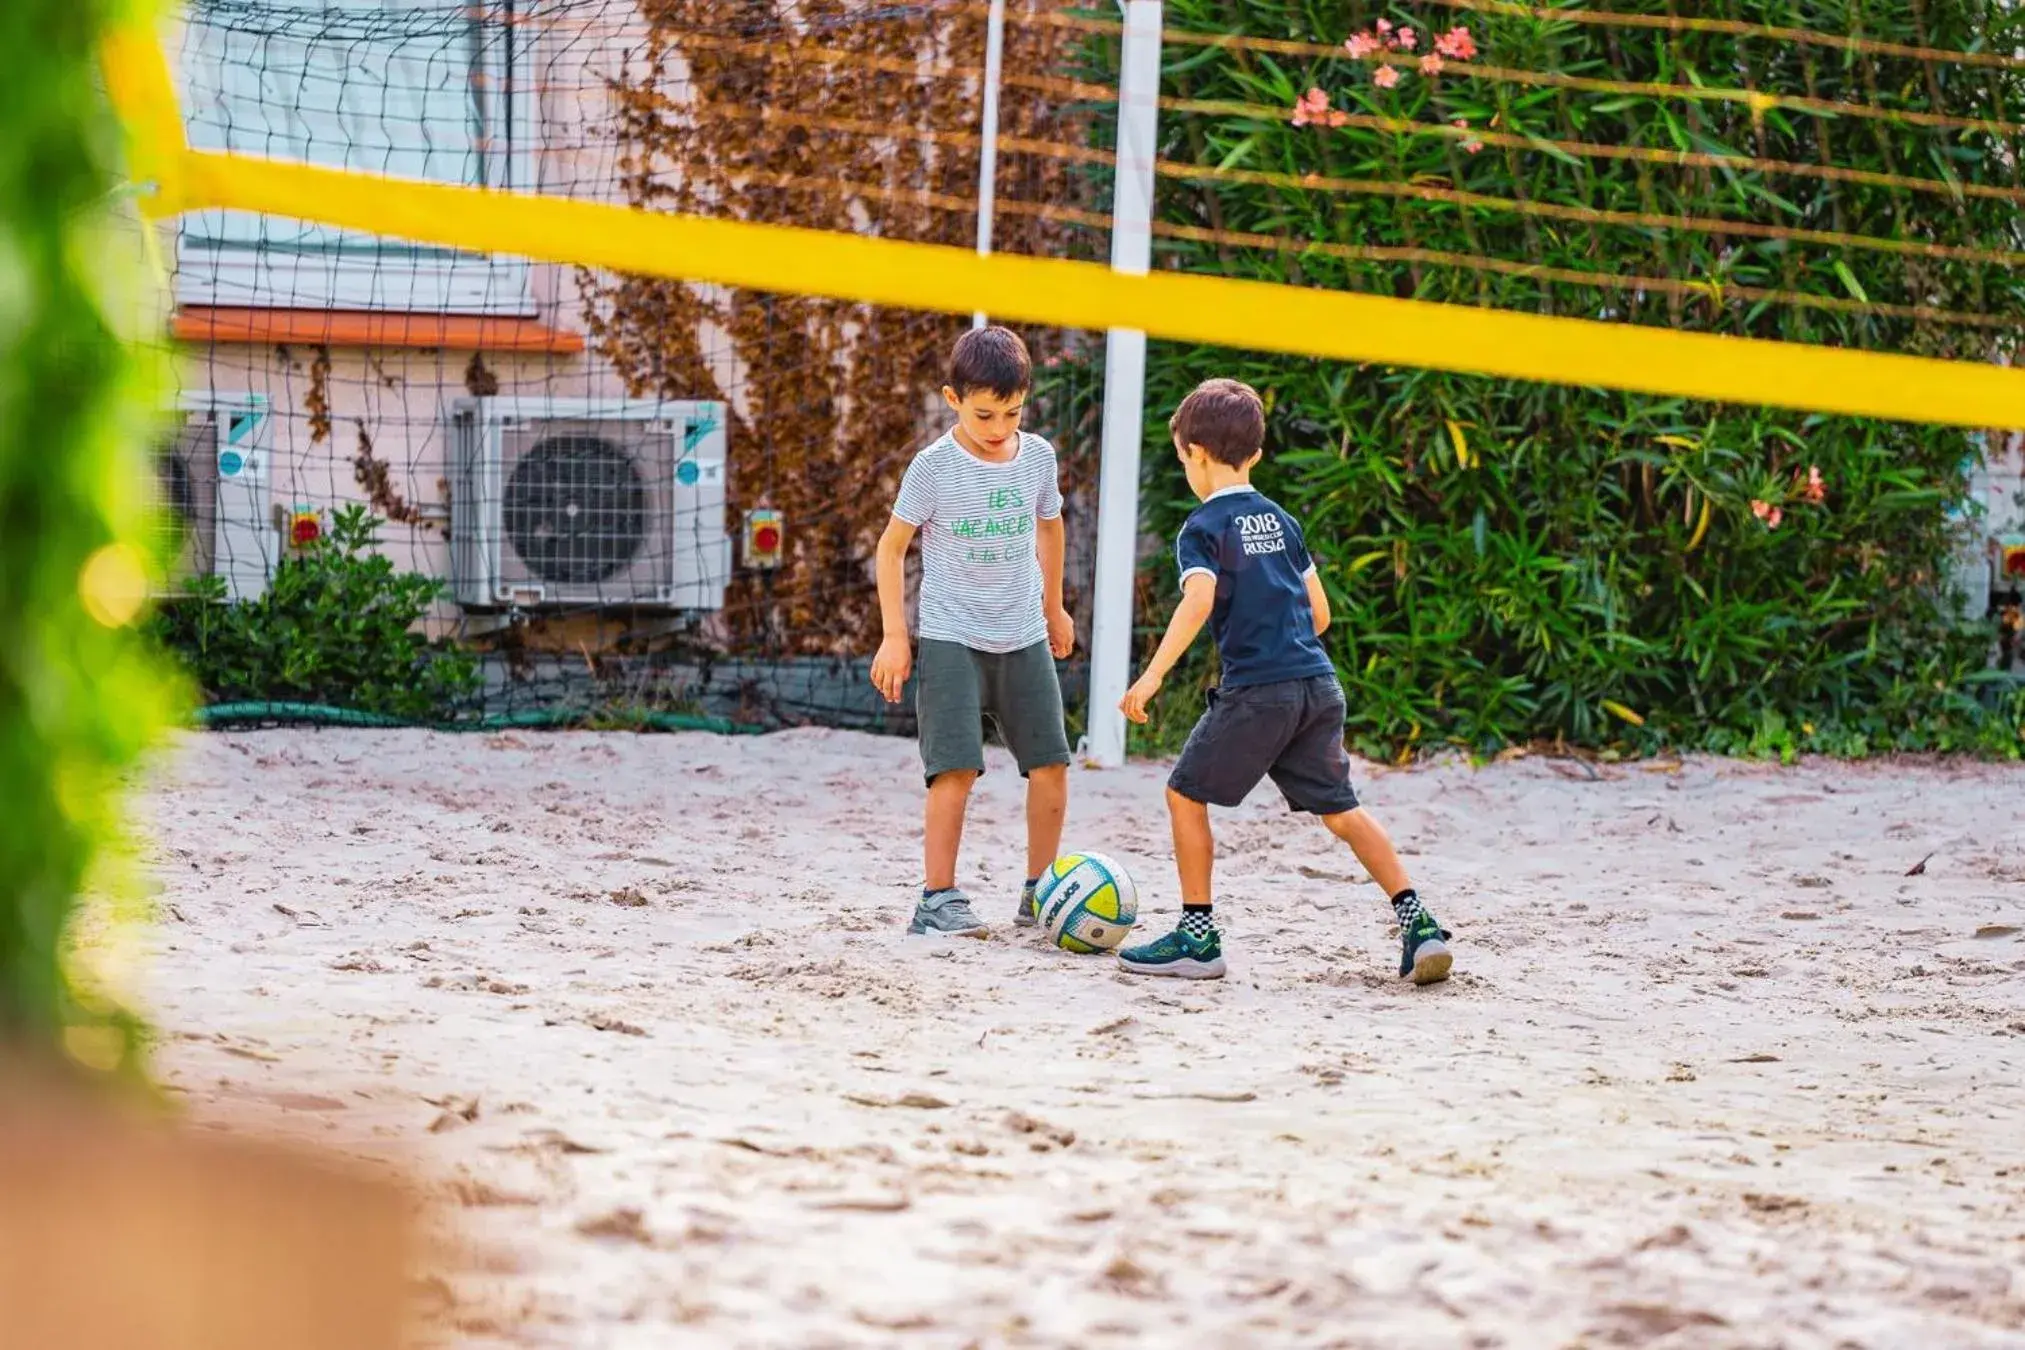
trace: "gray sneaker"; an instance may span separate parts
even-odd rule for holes
[[[1035,927],[1039,923],[1036,895],[1036,887],[1029,885],[1023,887],[1014,918],[1015,925],[1019,927]]]
[[[957,936],[983,936],[987,927],[975,914],[966,895],[959,889],[952,888],[921,899],[907,931],[913,935],[934,934]]]

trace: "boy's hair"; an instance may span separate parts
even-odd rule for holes
[[[1200,446],[1211,459],[1230,467],[1239,468],[1262,450],[1265,426],[1263,403],[1257,392],[1248,384],[1229,378],[1214,378],[1201,382],[1181,403],[1169,421],[1170,433],[1181,446]]]
[[[946,383],[960,399],[977,390],[986,390],[1002,400],[1027,392],[1032,385],[1032,366],[1026,346],[1018,335],[1003,327],[991,326],[966,332],[956,343],[951,356]]]

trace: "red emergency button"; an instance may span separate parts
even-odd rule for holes
[[[772,509],[760,508],[746,512],[744,538],[744,563],[747,568],[769,570],[777,569],[782,565],[785,529],[780,513]]]

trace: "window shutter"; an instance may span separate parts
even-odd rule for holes
[[[299,160],[335,168],[474,185],[526,184],[524,174],[507,172],[529,158],[525,90],[509,79],[508,51],[516,36],[506,23],[480,16],[470,0],[327,0],[319,9],[233,0],[196,0],[187,9],[179,56],[183,102],[192,146]],[[526,261],[492,258],[250,213],[213,211],[184,217],[179,238],[177,297],[181,304],[526,315],[534,312]]]

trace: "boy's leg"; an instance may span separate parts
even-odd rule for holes
[[[950,770],[939,774],[929,786],[926,797],[924,856],[924,891],[930,894],[954,888],[956,863],[959,855],[968,797],[979,774],[968,770]]]
[[[1184,912],[1198,909],[1206,915],[1211,911],[1214,844],[1207,803],[1193,801],[1169,786],[1166,795]]]
[[[1121,967],[1137,974],[1219,978],[1226,969],[1212,911],[1213,839],[1207,807],[1239,805],[1267,771],[1296,722],[1299,692],[1282,683],[1218,692],[1190,736],[1169,779],[1167,798],[1183,901],[1181,921],[1171,934],[1120,951]]]
[[[1413,886],[1383,826],[1361,806],[1352,810],[1321,816],[1321,821],[1330,832],[1350,846],[1359,862],[1388,896],[1396,896]]]
[[[955,877],[968,794],[984,767],[980,680],[974,653],[961,645],[925,639],[920,643],[916,700],[919,743],[928,790],[924,816],[924,886],[909,928],[911,933],[976,934],[985,931],[963,892],[955,887]]]
[[[1454,961],[1446,943],[1451,935],[1439,925],[1420,900],[1383,827],[1362,807],[1320,818],[1329,831],[1350,846],[1359,861],[1390,898],[1401,929],[1402,949],[1400,976],[1410,976],[1416,984],[1434,983],[1446,978]]]
[[[1027,784],[1027,849],[1025,879],[1015,913],[1016,926],[1033,926],[1038,920],[1034,893],[1039,879],[1060,854],[1068,791],[1067,766],[1071,757],[1065,727],[1059,673],[1045,640],[1024,649],[985,659],[985,708],[992,715]]]
[[[1137,974],[1201,979],[1222,977],[1226,970],[1220,935],[1214,924],[1211,897],[1214,845],[1207,804],[1190,797],[1170,786],[1166,793],[1183,902],[1182,916],[1174,931],[1148,942],[1124,948],[1119,954],[1121,968]]]
[[[1068,790],[1067,764],[1055,764],[1037,768],[1028,775],[1027,802],[1028,842],[1026,876],[1031,887],[1060,854]]]
[[[1292,809],[1317,815],[1331,832],[1348,844],[1369,874],[1391,899],[1402,933],[1401,976],[1411,976],[1417,985],[1446,979],[1453,961],[1445,942],[1450,936],[1423,906],[1384,829],[1358,804],[1349,780],[1350,764],[1343,742],[1345,704],[1340,684],[1330,675],[1304,682],[1307,711],[1300,729],[1270,772]]]

